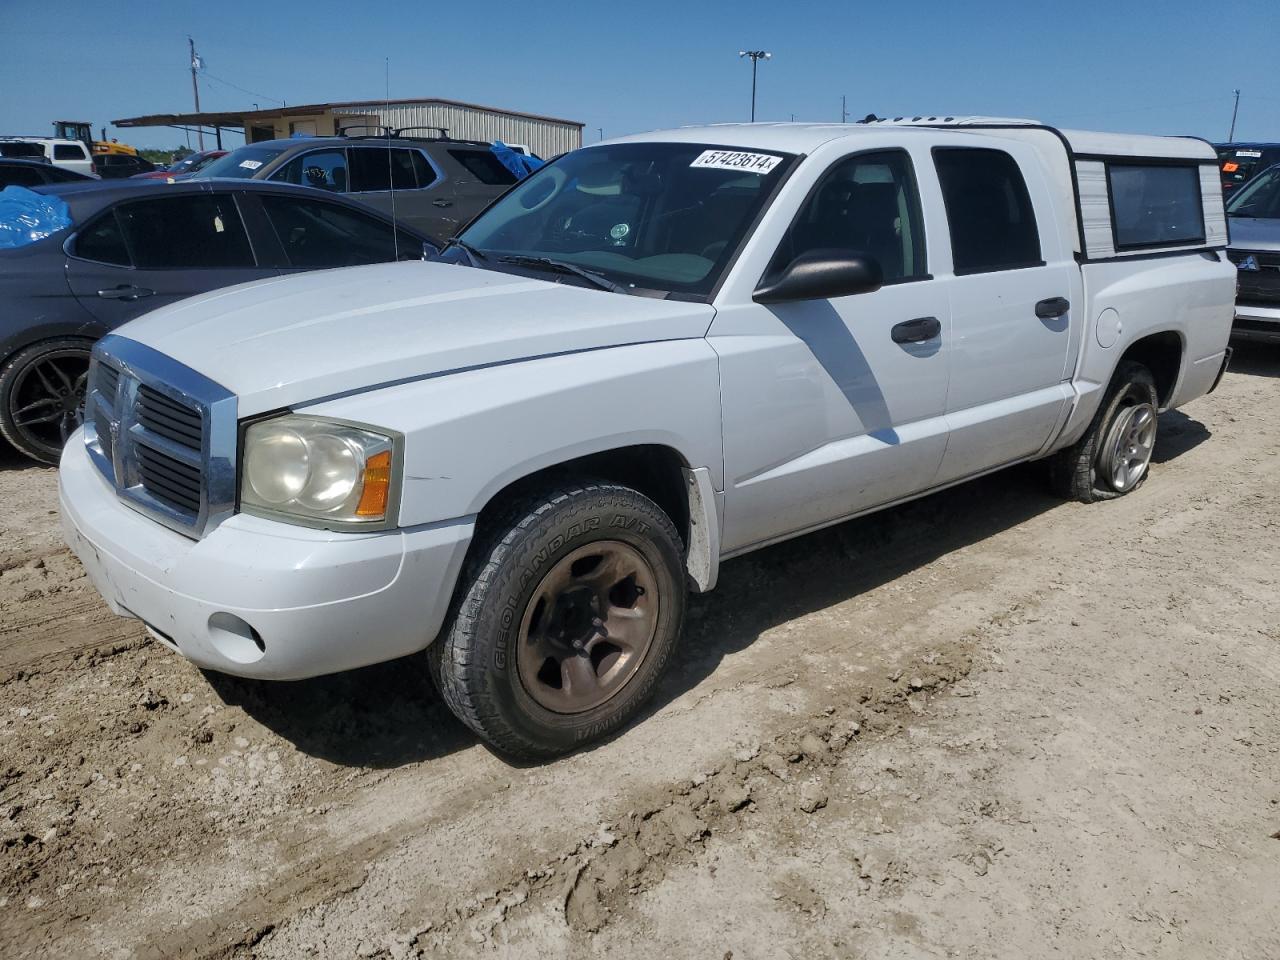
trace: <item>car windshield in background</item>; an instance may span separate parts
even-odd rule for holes
[[[1280,164],[1271,167],[1260,174],[1240,190],[1229,202],[1227,212],[1230,217],[1251,218],[1280,219]]]
[[[1244,183],[1250,179],[1261,160],[1263,153],[1260,149],[1241,148],[1219,149],[1218,155],[1223,183],[1235,186]]]
[[[258,170],[284,152],[286,146],[262,146],[248,145],[232,151],[199,170],[199,179],[222,178],[232,178],[245,179],[252,178]]]
[[[209,154],[204,155],[195,155],[183,158],[170,164],[165,170],[170,173],[179,174],[191,173],[206,168],[219,158]]]
[[[505,264],[562,278],[573,275],[564,265],[597,275],[628,290],[655,291],[704,297],[715,287],[753,221],[796,159],[792,154],[699,144],[649,142],[609,145],[578,150],[537,171],[492,206],[460,237],[487,268],[504,269]],[[455,247],[446,256],[462,260],[471,255]],[[533,258],[551,262],[539,265]]]

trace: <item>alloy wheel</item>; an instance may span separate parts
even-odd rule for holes
[[[1150,403],[1140,403],[1121,409],[1108,432],[1099,463],[1101,475],[1112,488],[1120,493],[1127,492],[1137,485],[1146,474],[1153,454],[1157,424],[1157,411]]]

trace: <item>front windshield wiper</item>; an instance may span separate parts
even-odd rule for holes
[[[441,255],[451,247],[455,246],[464,251],[468,256],[473,266],[487,259],[487,254],[463,240],[457,237],[453,237],[447,241],[440,250]]]
[[[626,287],[611,280],[602,275],[570,263],[545,257],[522,255],[506,255],[498,258],[502,262],[525,266],[546,268],[558,273],[576,276],[587,281],[597,288],[616,293],[626,294],[630,292]]]

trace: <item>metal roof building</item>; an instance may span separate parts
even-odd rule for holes
[[[220,145],[222,130],[242,130],[246,142],[288,138],[295,135],[332,136],[344,128],[359,126],[399,128],[414,127],[442,128],[455,138],[491,141],[499,139],[507,143],[523,145],[544,159],[581,146],[583,126],[581,122],[437,98],[319,103],[250,111],[159,114],[113,120],[113,125],[120,128],[166,126],[212,133]]]

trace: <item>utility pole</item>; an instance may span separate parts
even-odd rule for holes
[[[599,140],[602,141],[603,139],[603,129],[602,127],[598,127]]]
[[[1234,104],[1230,130],[1228,140],[1229,143],[1233,143],[1237,117],[1239,100],[1241,91],[1238,89],[1234,89]]]
[[[849,114],[848,114],[846,102],[846,95],[842,95],[841,101],[841,123],[847,123]]]
[[[752,67],[751,121],[755,122],[756,104],[757,74],[757,67],[760,60],[767,60],[771,59],[771,53],[763,50],[743,50],[738,52],[740,58],[747,57],[751,59]]]
[[[194,99],[195,111],[198,115],[200,108],[197,75],[197,70],[200,65],[200,61],[195,51],[193,38],[189,37],[190,65]],[[203,130],[201,125],[197,124],[199,150],[204,151]]]

